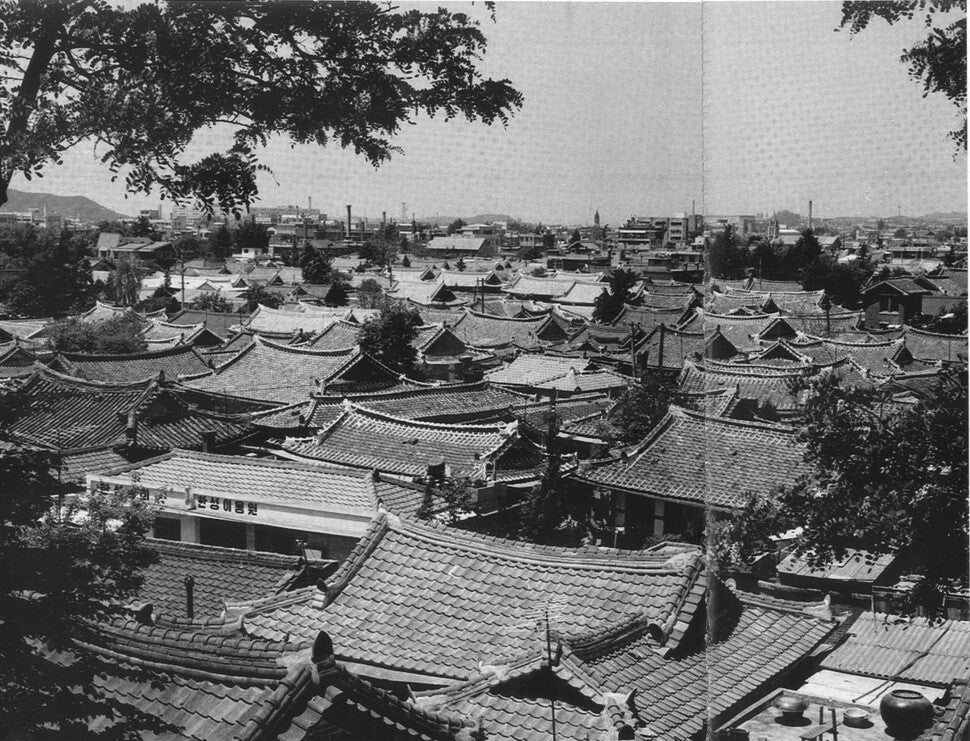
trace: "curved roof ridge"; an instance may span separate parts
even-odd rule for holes
[[[204,363],[205,362],[191,343],[184,343],[159,350],[136,353],[106,354],[73,353],[64,351],[58,352],[59,355],[72,361],[102,362],[107,361],[125,361],[150,359],[168,357],[181,354],[188,354],[194,351]]]
[[[244,456],[203,452],[176,447],[164,454],[105,471],[102,475],[113,476],[177,457],[190,458],[212,462],[240,466],[251,466],[297,470],[307,470],[361,479],[368,475],[364,470],[326,465],[309,461],[249,458]]]
[[[516,423],[489,425],[465,425],[454,423],[429,422],[404,418],[373,410],[361,405],[355,404],[347,398],[347,411],[376,419],[400,424],[409,427],[418,427],[430,429],[441,429],[465,433],[486,433],[495,434],[510,430],[510,425],[514,431]]]
[[[341,403],[343,399],[369,401],[403,398],[408,398],[412,396],[430,396],[440,392],[486,390],[492,387],[486,378],[479,381],[451,384],[435,384],[405,388],[398,388],[373,391],[351,392],[332,394],[314,392],[312,399],[324,404],[329,403]],[[281,411],[286,407],[281,407],[274,411]],[[495,389],[506,393],[506,389]],[[303,404],[308,402],[299,402],[296,404]]]
[[[35,375],[49,382],[67,386],[79,387],[108,392],[134,392],[140,390],[148,390],[156,381],[157,375],[136,381],[125,383],[91,380],[74,376],[57,371],[35,360]]]
[[[287,652],[299,650],[300,644],[242,635],[222,635],[191,630],[146,625],[133,619],[98,625],[96,642],[80,642],[83,647],[98,654],[152,668],[182,672],[199,672],[202,678],[224,678],[237,683],[245,679],[254,684],[265,684],[283,678],[289,670],[277,662],[277,658]]]
[[[798,431],[794,426],[777,423],[738,419],[714,415],[710,415],[674,405],[670,405],[672,409],[676,408],[681,415],[699,420],[703,420],[705,424],[718,424],[726,426],[735,426],[750,429],[760,429],[782,433],[793,434]]]
[[[432,523],[424,523],[387,514],[388,529],[399,534],[442,546],[477,552],[511,560],[529,562],[539,565],[551,565],[567,567],[594,567],[625,571],[641,571],[645,569],[673,573],[677,571],[668,567],[669,558],[646,551],[625,551],[607,548],[596,551],[590,547],[572,548],[544,545],[497,537],[471,531],[457,531]]]
[[[347,349],[328,350],[316,350],[304,347],[288,345],[284,345],[262,337],[258,333],[254,335],[254,343],[250,346],[259,346],[290,353],[298,355],[307,355],[332,357],[350,354],[357,350],[357,346]]]
[[[780,312],[776,312],[752,315],[733,315],[717,314],[708,311],[700,307],[696,307],[695,312],[703,319],[724,319],[726,323],[737,322],[750,322],[770,320],[784,318]]]
[[[494,321],[519,323],[528,322],[533,322],[535,323],[548,321],[551,318],[546,314],[537,316],[521,317],[512,317],[502,316],[479,312],[470,307],[466,307],[466,316],[473,316]]]

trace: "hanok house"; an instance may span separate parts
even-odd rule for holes
[[[156,456],[177,447],[201,449],[228,449],[257,434],[250,417],[252,412],[271,408],[272,404],[230,398],[189,389],[171,382],[154,379],[122,384],[91,381],[70,377],[39,366],[31,376],[3,395],[2,401],[10,411],[0,430],[3,438],[57,453],[64,478],[84,480],[84,475],[118,467],[132,461]]]
[[[421,481],[444,478],[468,478],[477,492],[476,511],[484,514],[504,505],[505,497],[516,498],[517,492],[507,493],[507,487],[518,489],[533,485],[541,477],[545,462],[543,453],[536,445],[520,436],[515,422],[504,425],[462,425],[413,421],[377,413],[347,401],[344,412],[332,423],[310,438],[287,438],[277,454],[294,460],[313,461],[374,471],[407,481]]]
[[[273,594],[281,594],[313,584],[319,579],[330,575],[337,567],[337,561],[314,558],[317,552],[298,544],[296,549],[285,553],[251,551],[156,538],[149,539],[148,544],[157,554],[157,560],[142,571],[144,580],[132,605],[144,615],[150,614],[152,623],[169,627],[203,626],[210,621],[223,618],[226,600],[235,601]]]
[[[296,437],[299,431],[306,433],[327,427],[345,412],[344,399],[377,413],[401,419],[445,423],[470,424],[486,424],[512,421],[518,409],[530,402],[525,396],[490,384],[486,380],[475,383],[439,385],[407,388],[397,388],[375,392],[336,394],[318,393],[310,400],[290,405],[254,416],[255,424],[268,430],[278,430]]]
[[[113,383],[129,383],[161,376],[170,380],[186,377],[196,377],[213,372],[209,364],[192,344],[181,344],[171,348],[151,352],[111,355],[68,353],[58,353],[50,363],[51,368],[72,376],[89,380]]]
[[[314,640],[269,640],[249,637],[242,625],[226,626],[217,635],[204,626],[157,626],[143,610],[131,618],[121,617],[103,624],[70,647],[55,653],[40,647],[37,658],[49,660],[55,668],[70,667],[83,657],[92,673],[92,695],[84,699],[95,707],[102,703],[105,709],[84,719],[91,733],[143,738],[242,739],[249,741],[299,741],[324,738],[335,741],[375,738],[384,741],[473,741],[477,728],[473,719],[427,712],[361,679],[334,660],[332,643],[326,633],[319,633]],[[15,708],[4,717],[4,730],[19,738],[28,736]],[[53,720],[47,729],[57,735],[76,734],[76,725],[69,730]]]
[[[251,550],[292,553],[298,540],[324,558],[343,558],[351,549],[379,508],[371,472],[324,466],[316,463],[217,455],[177,449],[160,456],[86,477],[89,487],[130,486],[137,483],[160,508],[154,524],[154,536],[173,540]]]
[[[226,623],[242,620],[252,639],[311,641],[319,625],[326,625],[336,662],[363,677],[393,689],[406,687],[414,707],[478,720],[480,731],[491,739],[552,738],[550,710],[555,706],[557,738],[570,741],[642,737],[675,741],[705,738],[709,719],[717,720],[744,707],[747,700],[779,685],[836,627],[821,606],[800,606],[732,591],[709,576],[696,550],[668,545],[636,552],[590,547],[575,549],[538,546],[408,521],[382,514],[339,570],[322,584],[282,595],[228,605]]]
[[[788,553],[777,565],[778,581],[783,586],[806,590],[815,590],[821,593],[837,593],[847,598],[872,595],[874,587],[886,587],[896,583],[901,575],[902,560],[892,553],[883,554],[850,548],[838,559],[823,565],[813,565],[807,554]]]
[[[325,389],[357,390],[387,388],[399,383],[400,375],[354,348],[334,351],[292,347],[271,342],[257,336],[253,342],[215,368],[215,373],[186,382],[192,387],[218,394],[285,404],[305,400],[313,391]]]
[[[696,540],[702,532],[706,515],[737,511],[745,505],[749,493],[767,493],[776,487],[793,481],[806,467],[804,460],[805,446],[798,441],[796,429],[785,425],[740,420],[703,414],[672,405],[667,415],[641,442],[605,459],[582,462],[575,478],[577,484],[591,488],[608,498],[610,512],[608,518],[613,528],[620,528],[629,542],[636,543],[649,536],[675,534]]]
[[[569,334],[548,314],[542,316],[514,318],[481,313],[473,310],[466,310],[450,327],[451,331],[469,347],[477,350],[494,353],[502,358],[521,350],[533,350],[569,340]]]

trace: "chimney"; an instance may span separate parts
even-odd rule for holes
[[[217,432],[213,430],[202,431],[201,436],[201,442],[202,452],[208,453],[211,452],[214,447]]]
[[[137,445],[138,421],[135,410],[133,410],[128,413],[127,417],[125,434],[127,444],[132,447],[138,446]]]
[[[352,207],[349,203],[346,207],[347,213],[347,233],[346,235],[349,240],[352,236],[351,231],[351,221]]]
[[[312,209],[312,196],[308,196],[308,210]]]
[[[186,596],[186,616],[189,621],[194,620],[194,578],[191,576],[185,576],[184,581]]]
[[[809,200],[808,207],[808,228],[811,230],[813,227],[813,204],[812,200]]]
[[[382,211],[381,232],[382,238],[386,233],[386,211]]]

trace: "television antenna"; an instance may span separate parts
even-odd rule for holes
[[[550,672],[550,684],[549,688],[550,702],[551,736],[553,741],[557,741],[556,708],[555,679],[551,672],[553,664],[552,655],[550,619],[563,618],[567,616],[567,611],[570,606],[568,600],[562,596],[555,596],[547,599],[534,601],[532,605],[520,614],[524,621],[512,628],[510,632],[523,631],[533,631],[537,629],[545,630],[546,659]]]

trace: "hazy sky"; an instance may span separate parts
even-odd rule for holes
[[[967,209],[966,156],[957,156],[945,133],[956,126],[956,109],[942,97],[925,98],[898,58],[902,49],[925,32],[919,20],[891,28],[879,20],[854,39],[838,28],[841,3],[821,2],[588,3],[534,2],[499,3],[494,24],[481,4],[444,3],[480,19],[490,42],[485,65],[488,76],[510,78],[526,97],[524,106],[507,127],[427,120],[405,130],[396,141],[406,152],[377,170],[349,152],[276,142],[263,155],[277,177],[260,180],[262,204],[308,203],[338,216],[352,202],[357,214],[400,216],[402,202],[419,215],[468,215],[489,211],[549,222],[590,222],[597,207],[605,223],[616,225],[630,215],[690,210],[692,199],[707,213],[750,213],[786,208],[804,212],[811,197],[817,215],[919,213]],[[123,186],[112,182],[90,147],[80,145],[38,182],[15,178],[12,188],[85,195],[126,214],[150,203],[144,196],[125,197]],[[200,140],[195,156],[226,147],[226,138],[218,130]]]

